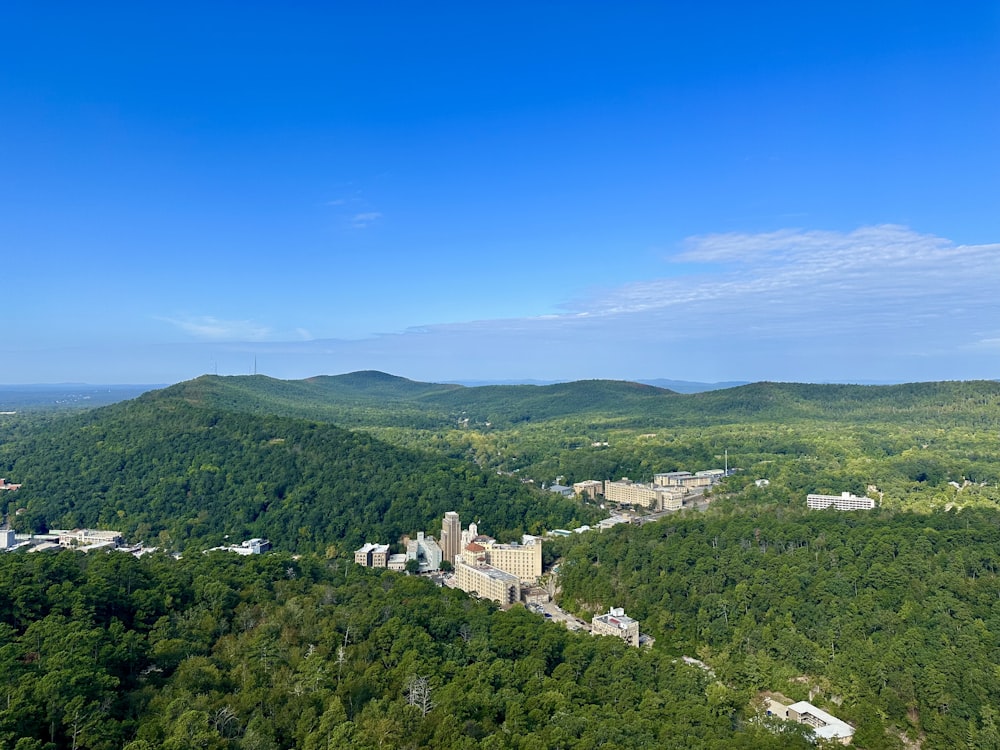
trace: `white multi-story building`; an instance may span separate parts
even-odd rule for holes
[[[653,483],[658,486],[680,486],[683,479],[693,477],[693,473],[686,471],[676,471],[674,472],[667,472],[654,474],[654,479]]]
[[[710,486],[725,474],[723,470],[709,470],[695,473],[686,472],[669,472],[654,475],[654,485],[658,486],[681,487],[685,488]]]
[[[467,529],[461,531],[460,549],[464,549],[466,545],[467,545],[473,541],[479,536],[478,527],[476,523],[470,523]]]
[[[849,492],[842,492],[840,496],[834,495],[812,494],[807,495],[807,508],[812,509],[824,509],[832,507],[839,511],[870,510],[875,507],[877,501],[868,497],[858,497]]]
[[[806,701],[800,701],[789,705],[785,705],[774,698],[768,696],[767,701],[768,714],[787,721],[793,721],[810,726],[816,736],[825,740],[838,742],[844,745],[849,745],[855,731],[852,726]]]
[[[417,532],[417,538],[408,541],[406,554],[407,560],[415,560],[420,564],[419,572],[426,572],[439,570],[443,555],[441,548],[433,537],[425,536],[423,532]]]
[[[238,545],[231,548],[233,551],[243,555],[253,555],[262,554],[272,548],[269,540],[260,538],[253,538],[242,542]]]

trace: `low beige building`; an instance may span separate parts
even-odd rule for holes
[[[811,727],[815,735],[819,738],[838,742],[844,745],[850,744],[855,730],[852,726],[806,701],[800,701],[786,705],[773,695],[765,695],[766,705],[768,714],[783,720],[797,722]]]
[[[367,543],[362,547],[355,551],[355,562],[360,565],[367,567],[380,568],[386,568],[388,564],[389,552],[389,544],[382,545],[371,543]]]
[[[683,500],[686,490],[682,487],[677,486],[653,485],[634,482],[625,477],[618,481],[606,481],[604,487],[604,494],[606,501],[658,510],[679,510],[682,506]]]
[[[591,624],[592,635],[615,636],[620,638],[631,646],[638,647],[640,642],[639,625],[638,620],[627,616],[622,608],[611,608],[607,614],[594,617]]]
[[[60,546],[69,548],[88,547],[97,544],[116,546],[122,543],[122,535],[119,531],[84,529],[77,529],[70,531],[60,531],[58,541]]]
[[[474,593],[483,598],[498,602],[502,606],[509,606],[520,601],[521,597],[520,581],[518,577],[488,565],[469,565],[463,562],[463,555],[455,562],[455,582],[458,588],[468,593]]]
[[[598,480],[586,480],[572,484],[572,488],[575,494],[589,498],[591,500],[596,500],[597,496],[603,494],[604,483]]]
[[[538,587],[531,587],[527,588],[522,588],[522,599],[525,604],[544,604],[550,601],[550,597],[548,593],[545,589]]]

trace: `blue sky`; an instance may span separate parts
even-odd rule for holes
[[[4,272],[0,382],[170,383],[211,372],[296,378],[375,368],[422,380],[665,378],[693,380],[898,381],[1000,377],[1000,7],[994,2],[938,3],[631,3],[624,9],[605,3],[273,3],[11,3],[0,4],[0,251]]]

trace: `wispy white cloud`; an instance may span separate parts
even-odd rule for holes
[[[962,245],[900,226],[875,226],[842,233],[795,230],[758,234],[726,234],[691,238],[666,260],[665,277],[640,280],[578,297],[556,315],[434,323],[354,340],[313,339],[305,330],[282,335],[248,321],[224,322],[210,317],[170,321],[205,340],[233,339],[248,342],[234,347],[268,356],[267,362],[283,368],[269,373],[287,377],[373,368],[425,379],[489,378],[670,377],[695,380],[887,381],[997,377],[1000,346],[1000,307],[994,299],[1000,284],[1000,244]]]
[[[264,341],[273,337],[274,333],[272,329],[250,320],[224,320],[211,316],[177,317],[157,316],[159,320],[170,324],[193,337],[206,340]]]
[[[536,363],[520,376],[566,376],[547,369],[550,358],[567,357],[577,362],[589,352],[602,363],[599,374],[628,376],[640,371],[704,379],[706,371],[721,379],[765,377],[776,379],[884,378],[901,380],[941,377],[981,377],[1000,332],[1000,311],[994,293],[1000,286],[1000,244],[962,245],[900,226],[884,225],[843,232],[791,230],[760,234],[725,234],[690,238],[668,261],[682,273],[630,283],[576,298],[557,315],[424,326],[410,333],[428,355],[435,350],[444,361],[450,348],[461,349],[465,358],[499,359],[501,353]]]
[[[381,212],[369,211],[355,214],[351,219],[352,227],[356,229],[364,229],[371,225],[374,222],[382,217]]]
[[[713,272],[635,282],[573,301],[567,309],[597,315],[662,312],[673,309],[682,320],[710,311],[739,314],[743,320],[762,320],[794,327],[802,316],[811,321],[849,320],[861,325],[861,315],[870,316],[871,324],[882,318],[946,316],[984,304],[992,305],[993,290],[1000,279],[997,262],[1000,244],[957,245],[941,237],[918,233],[904,227],[889,225],[863,228],[847,233],[791,230],[760,234],[724,234],[690,238],[670,261],[713,267]]]

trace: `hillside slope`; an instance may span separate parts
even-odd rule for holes
[[[454,510],[500,537],[574,523],[580,506],[458,461],[418,451],[396,448],[369,436],[326,424],[285,417],[254,415],[192,405],[170,389],[46,425],[0,444],[0,476],[16,477],[24,487],[5,501],[29,511],[13,520],[20,526],[49,527],[101,526],[120,529],[130,537],[175,545],[220,543],[223,537],[265,536],[287,550],[350,549],[364,539],[393,543],[401,534],[432,529],[444,512]]]

